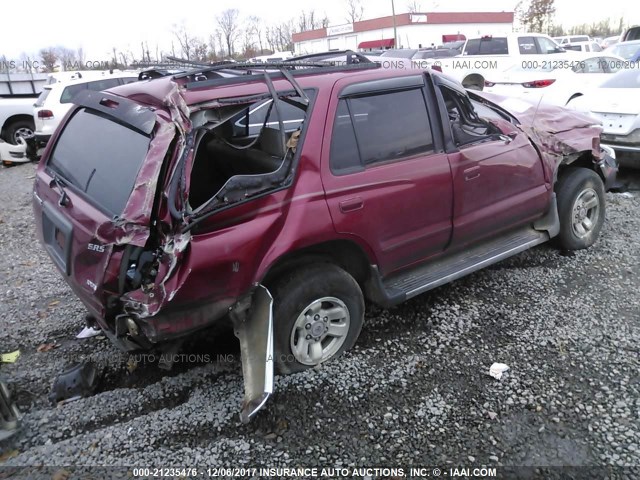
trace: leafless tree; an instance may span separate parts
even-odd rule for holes
[[[63,66],[64,70],[70,69],[75,70],[80,68],[77,57],[76,51],[63,46],[59,46],[55,49],[57,50],[58,57]]]
[[[239,27],[238,23],[239,11],[236,9],[227,9],[220,14],[217,18],[217,22],[224,37],[226,43],[228,56],[232,56],[234,44],[239,34]]]
[[[414,0],[407,3],[407,9],[409,13],[421,13],[422,11],[422,7],[420,2],[416,0]]]
[[[39,53],[42,64],[45,72],[53,72],[59,57],[56,49],[52,47],[41,49]]]
[[[357,22],[362,20],[364,13],[364,9],[362,5],[361,0],[347,0],[346,9],[347,17],[346,15],[347,22],[352,23]]]
[[[307,31],[322,28],[323,20],[317,16],[315,11],[312,9],[308,11],[302,11],[297,20],[297,31]]]
[[[84,47],[80,47],[76,50],[76,54],[77,58],[79,64],[84,65],[85,63],[85,54],[83,48]]]
[[[264,34],[263,21],[259,17],[255,16],[248,17],[247,23],[249,27],[253,33],[255,41],[257,44],[260,53],[261,55],[264,48]]]
[[[194,44],[198,41],[195,37],[191,35],[183,22],[179,25],[174,24],[173,29],[174,36],[177,40],[183,55],[187,60],[190,60],[194,49]]]
[[[516,7],[520,22],[526,27],[528,32],[542,33],[545,26],[549,29],[551,17],[555,11],[554,0],[521,0]]]

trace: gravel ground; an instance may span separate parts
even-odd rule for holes
[[[294,466],[525,465],[640,465],[640,253],[640,195],[608,194],[607,218],[601,238],[592,249],[565,256],[546,244],[387,311],[369,307],[364,329],[355,349],[338,361],[304,373],[276,379],[275,392],[264,411],[249,425],[240,425],[238,415],[242,394],[241,366],[223,353],[237,356],[238,346],[229,334],[212,343],[193,341],[183,353],[196,352],[213,360],[179,364],[168,374],[153,364],[141,364],[131,372],[126,357],[102,337],[78,341],[75,336],[83,326],[83,310],[35,239],[30,202],[34,165],[0,169],[0,187],[4,207],[0,214],[0,353],[21,349],[22,354],[16,364],[2,364],[0,373],[8,380],[24,416],[21,432],[0,446],[3,465],[200,465],[240,467]],[[100,364],[103,379],[95,395],[52,408],[47,399],[53,380],[72,359],[92,358]],[[511,369],[500,381],[487,375],[492,362],[505,362]],[[37,347],[47,342],[59,347],[39,354]]]

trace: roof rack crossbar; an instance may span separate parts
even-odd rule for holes
[[[308,97],[297,81],[293,77],[286,69],[282,68],[280,71],[293,87],[296,91],[304,104],[307,106],[309,105],[310,101]],[[265,74],[266,76],[266,71]]]

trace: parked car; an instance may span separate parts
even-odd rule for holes
[[[640,61],[640,40],[633,40],[631,41],[620,42],[606,49],[606,53],[619,56],[626,60],[628,60],[632,62],[636,62]]]
[[[624,67],[624,60],[620,57],[608,56],[601,54],[590,54],[571,61],[563,62],[525,62],[512,68],[485,81],[485,91],[502,95],[528,99],[533,102],[541,102],[562,106],[566,105],[570,100],[581,95]]]
[[[446,49],[455,50],[459,53],[456,54],[462,54],[462,51],[466,42],[466,40],[455,40],[457,41],[445,42],[439,47],[437,48],[442,48]]]
[[[390,57],[395,58],[400,58],[411,59],[418,51],[418,49],[408,49],[410,48],[403,49],[397,48],[399,49],[390,49],[386,50],[379,56],[382,58]]]
[[[566,44],[571,44],[579,42],[590,42],[592,39],[587,35],[567,35],[563,36],[553,37],[553,40],[560,45],[563,46]]]
[[[597,87],[568,103],[569,107],[582,112],[589,112],[603,123],[602,142],[614,148],[618,154],[621,165],[637,168],[640,168],[640,70],[634,69],[624,69],[605,81]]]
[[[443,72],[459,81],[467,88],[478,90],[483,90],[485,79],[489,78],[525,61],[555,61],[577,55],[577,52],[567,52],[550,38],[546,35],[531,33],[512,33],[501,36],[486,35],[481,37],[468,39],[462,52],[462,57],[445,58],[434,63],[440,67]]]
[[[446,48],[435,48],[433,49],[420,49],[413,55],[412,60],[436,59],[452,57],[461,54],[458,50]]]
[[[561,45],[565,50],[569,50],[581,52],[601,52],[603,49],[597,42],[593,41],[582,41],[584,42],[580,42],[566,43]]]
[[[42,92],[33,106],[33,117],[35,124],[35,139],[38,147],[44,147],[64,116],[72,107],[72,99],[78,92],[86,90],[97,91],[104,90],[138,80],[138,75],[130,72],[110,71],[85,71],[81,72],[70,72],[66,78],[60,78],[57,82],[45,85]]]
[[[601,48],[606,49],[611,46],[617,44],[620,40],[620,35],[615,35],[617,36],[613,36],[605,38],[601,43]]]
[[[387,308],[553,238],[563,249],[583,249],[596,243],[605,217],[605,188],[615,177],[615,161],[599,148],[600,129],[590,116],[555,107],[506,110],[487,97],[469,95],[460,84],[434,71],[385,69],[356,55],[345,63],[323,67],[309,60],[289,69],[251,64],[218,66],[114,88],[108,92],[80,91],[61,127],[55,131],[37,169],[33,197],[37,234],[48,255],[105,334],[124,350],[170,348],[187,335],[228,319],[239,337],[245,385],[242,421],[248,421],[266,402],[273,389],[274,366],[281,373],[300,371],[334,359],[353,346],[363,326],[365,299]],[[252,113],[267,108],[259,131],[251,131]],[[284,120],[302,120],[291,133]],[[293,111],[279,110],[284,101]],[[269,125],[278,113],[277,128]],[[480,117],[473,102],[485,111]]]

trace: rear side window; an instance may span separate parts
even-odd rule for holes
[[[518,42],[519,50],[520,54],[524,55],[531,54],[538,54],[536,44],[533,37],[518,37]]]
[[[80,109],[68,122],[56,144],[47,166],[82,192],[98,206],[114,215],[121,214],[131,193],[139,169],[147,154],[150,138],[111,120],[107,117],[87,109]]]
[[[424,97],[421,89],[405,90],[351,98],[341,100],[336,117],[332,142],[330,163],[333,171],[343,172],[384,162],[433,151],[433,140]],[[355,134],[355,143],[350,137]]]

